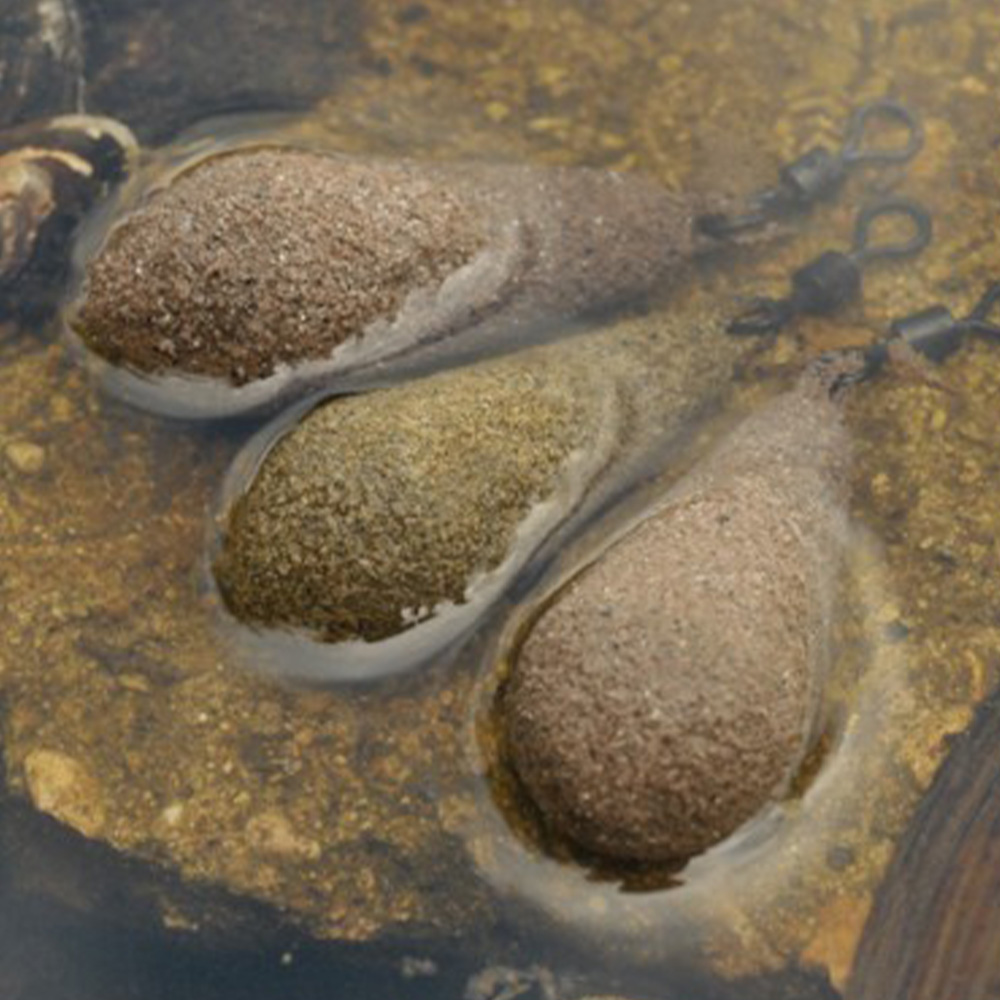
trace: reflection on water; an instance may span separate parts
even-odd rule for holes
[[[216,606],[198,590],[207,514],[229,461],[255,428],[243,424],[212,431],[165,425],[103,398],[45,329],[0,344],[0,685],[10,801],[1,808],[0,983],[5,995],[41,1000],[159,996],[581,997],[596,989],[636,997],[824,997],[844,984],[876,883],[944,752],[944,736],[960,730],[997,679],[998,627],[988,601],[996,564],[997,426],[991,408],[1000,388],[1000,354],[988,344],[965,349],[938,376],[898,373],[857,392],[848,417],[858,446],[852,484],[860,537],[849,580],[822,763],[787,802],[684,872],[678,891],[624,894],[578,867],[545,860],[511,832],[490,795],[474,727],[503,615],[463,653],[466,667],[410,685],[345,694],[286,691],[240,669],[218,638]],[[871,339],[893,318],[935,301],[970,305],[1000,263],[996,222],[1000,14],[988,0],[929,4],[884,0],[657,3],[638,0],[507,3],[370,0],[362,14],[351,81],[292,129],[318,143],[359,151],[591,164],[641,170],[680,190],[740,194],[770,182],[776,166],[818,141],[833,142],[851,106],[891,92],[924,115],[928,145],[904,181],[936,214],[938,239],[920,261],[870,275],[863,308],[836,320],[805,320],[758,359],[755,370],[794,370],[819,349]],[[871,177],[861,177],[793,239],[703,272],[664,309],[694,317],[705,301],[733,304],[739,293],[783,291],[788,270],[844,238]],[[104,52],[98,96],[125,79],[139,92],[166,87],[153,60],[146,79]],[[141,46],[170,15],[152,4],[149,24],[106,5],[123,45]],[[773,378],[737,387],[733,406],[751,407],[773,392]],[[88,845],[24,806],[26,799],[98,842]],[[171,128],[128,119],[141,135]],[[165,169],[171,153],[149,159],[147,172]]]
[[[422,945],[373,950],[355,946],[323,947],[289,930],[270,935],[267,941],[249,939],[240,946],[191,933],[164,934],[160,920],[141,900],[124,900],[118,888],[129,872],[111,852],[94,847],[83,851],[70,834],[16,802],[4,802],[0,816],[0,841],[4,859],[0,906],[0,932],[3,942],[0,989],[5,1000],[93,1000],[124,997],[188,997],[192,1000],[294,996],[303,998],[392,996],[416,1000],[444,995],[461,996],[467,982],[482,970],[467,959]]]

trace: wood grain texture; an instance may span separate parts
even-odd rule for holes
[[[881,887],[864,933],[847,993],[849,1000],[994,1000],[1000,996],[1000,691],[983,705],[969,730],[955,740],[950,753],[906,833]]]

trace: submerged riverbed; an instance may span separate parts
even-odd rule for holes
[[[0,348],[0,699],[6,791],[0,810],[0,932],[0,985],[25,998],[353,996],[571,1000],[611,992],[633,1000],[842,996],[881,879],[950,745],[1000,680],[1000,620],[997,616],[1000,344],[970,343],[937,371],[900,367],[857,389],[850,400],[852,537],[823,730],[792,794],[739,835],[677,873],[595,867],[545,839],[496,764],[496,735],[485,716],[509,642],[561,564],[620,524],[626,514],[584,510],[568,545],[546,553],[471,636],[432,669],[369,689],[294,690],[253,671],[259,655],[237,636],[209,580],[207,560],[227,468],[260,424],[249,421],[208,427],[157,420],[108,397],[64,341],[60,319],[3,332]],[[737,312],[749,295],[785,293],[788,273],[823,250],[848,244],[858,203],[880,190],[917,196],[935,216],[936,240],[918,259],[886,264],[866,276],[863,302],[830,319],[801,319],[750,358],[667,457],[655,450],[606,486],[602,502],[632,481],[628,512],[675,481],[736,419],[771,398],[818,352],[882,337],[890,320],[941,301],[961,315],[1000,274],[1000,14],[992,3],[776,0],[460,2],[372,0],[350,11],[351,43],[329,36],[330,76],[295,99],[308,110],[268,117],[292,102],[249,84],[211,101],[212,79],[166,109],[156,60],[128,76],[167,125],[143,121],[142,105],[113,88],[122,55],[105,50],[86,110],[121,115],[149,144],[134,184],[154,184],[180,159],[250,134],[353,153],[593,166],[642,172],[674,191],[740,197],[772,183],[778,166],[818,143],[836,146],[852,108],[889,94],[923,117],[926,148],[906,171],[860,172],[837,199],[773,242],[704,263],[677,289],[600,328],[654,329],[663,316],[696,332],[718,310]],[[155,3],[141,31],[111,5],[99,15],[131,37],[135,67],[172,14]],[[190,74],[212,57],[193,36]],[[240,13],[218,4],[218,38]],[[248,104],[243,115],[202,121],[204,115]],[[278,57],[295,61],[295,33]]]

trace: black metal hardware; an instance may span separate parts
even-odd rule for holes
[[[893,198],[867,207],[859,213],[855,227],[853,244],[849,252],[827,251],[792,274],[790,295],[782,299],[761,297],[754,300],[747,310],[730,323],[728,329],[733,335],[763,335],[775,332],[797,315],[829,315],[859,296],[861,291],[863,270],[874,261],[909,257],[922,251],[932,239],[933,229],[931,217],[923,206],[911,199]],[[912,223],[913,232],[911,237],[902,241],[875,245],[870,242],[873,225],[878,219],[892,215],[904,217]]]
[[[750,199],[746,213],[731,216],[721,213],[709,213],[701,216],[695,221],[699,232],[714,239],[726,239],[786,217],[805,212],[816,203],[834,196],[852,170],[863,165],[905,164],[914,158],[923,146],[924,132],[921,121],[901,103],[890,99],[877,99],[860,106],[848,122],[843,145],[838,152],[819,145],[780,169],[778,185],[759,192]],[[906,139],[901,145],[885,147],[865,145],[865,139],[869,124],[878,119],[898,122],[906,129]]]

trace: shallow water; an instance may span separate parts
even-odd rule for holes
[[[1000,433],[992,412],[1000,385],[1000,353],[988,344],[967,347],[936,376],[899,372],[856,392],[848,414],[858,451],[852,481],[857,534],[824,735],[794,796],[680,874],[681,886],[663,890],[660,873],[627,873],[637,891],[621,891],[622,876],[539,855],[529,817],[510,833],[509,789],[488,780],[493,750],[481,708],[496,681],[490,672],[535,600],[574,563],[588,536],[523,578],[514,609],[501,608],[451,661],[416,679],[371,691],[295,693],[249,673],[224,636],[222,609],[203,581],[208,522],[229,461],[256,428],[248,422],[209,430],[155,421],[103,396],[52,326],[0,344],[5,380],[0,406],[0,683],[8,792],[0,810],[0,985],[3,995],[41,1000],[132,997],[577,997],[613,991],[629,998],[824,997],[842,992],[875,888],[948,746],[998,680],[1000,629],[993,610]],[[800,321],[758,358],[729,408],[752,408],[817,351],[879,336],[888,320],[941,300],[960,312],[998,275],[1000,14],[989,1],[928,3],[699,0],[698,4],[570,0],[513,3],[375,0],[358,9],[356,54],[329,49],[344,66],[336,92],[298,118],[212,120],[146,159],[138,184],[162,177],[174,160],[250,128],[346,150],[598,165],[643,171],[680,190],[746,193],[772,182],[777,165],[819,141],[833,143],[852,106],[889,92],[925,117],[927,148],[906,173],[860,176],[789,239],[704,269],[662,309],[698,311],[706,300],[738,305],[739,295],[782,292],[789,269],[848,239],[857,203],[872,185],[894,184],[925,201],[938,223],[935,244],[917,261],[871,271],[863,304],[834,319]],[[170,114],[172,135],[220,106],[192,104]],[[113,92],[108,61],[91,112]],[[26,805],[31,799],[80,834],[71,833]],[[590,529],[600,537],[627,516],[622,512]],[[23,443],[41,447],[41,463],[23,461]],[[718,432],[709,425],[681,466]]]

